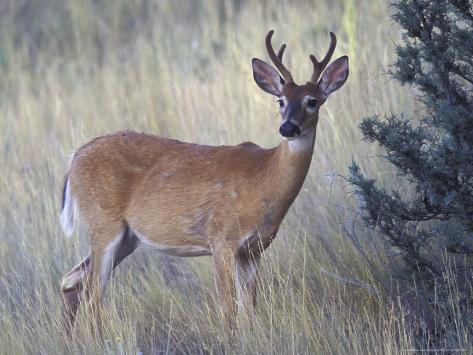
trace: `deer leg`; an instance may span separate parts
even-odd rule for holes
[[[61,286],[63,298],[63,302],[61,314],[62,314],[62,320],[67,334],[70,335],[72,328],[80,302],[82,291],[84,287],[84,282],[90,272],[90,268],[91,254],[89,254],[83,261],[66,274],[64,276],[61,283]]]
[[[100,324],[99,314],[99,310],[103,296],[105,292],[106,286],[112,272],[124,258],[131,254],[135,250],[139,244],[139,240],[131,231],[127,225],[123,230],[116,234],[114,238],[104,243],[98,239],[95,243],[92,239],[92,266],[90,276],[87,285],[87,295],[89,298],[89,306],[93,316]]]
[[[91,270],[100,270],[98,261],[93,268],[91,264],[92,254],[89,254],[83,261],[72,270],[64,276],[62,283],[63,303],[62,317],[65,325],[67,334],[70,335],[71,331],[82,296],[83,289],[87,288],[86,294],[90,296],[93,292]],[[139,241],[137,237],[127,228],[126,229],[121,240],[116,246],[113,251],[113,255],[111,261],[111,269],[115,269],[121,262],[137,248]],[[111,270],[109,272],[107,264],[105,268],[107,272],[106,279],[110,276]],[[106,280],[104,280],[100,293],[104,291]],[[102,295],[100,294],[99,301]]]
[[[231,329],[235,327],[236,306],[235,297],[235,255],[229,250],[214,250],[213,255],[215,274],[215,283],[220,304],[221,318],[225,326]]]
[[[238,256],[236,260],[236,285],[237,299],[238,311],[243,310],[247,312],[253,311],[256,305],[256,278],[258,270],[260,255],[249,255],[246,257]]]

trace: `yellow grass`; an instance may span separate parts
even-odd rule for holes
[[[399,39],[399,29],[390,22],[388,5],[383,1],[243,1],[239,12],[227,1],[72,1],[47,0],[41,2],[8,0],[0,8],[0,63],[0,335],[0,354],[107,353],[127,354],[146,353],[287,353],[396,354],[414,346],[413,330],[405,321],[405,315],[380,287],[389,279],[388,258],[382,243],[365,229],[351,230],[356,221],[356,201],[349,197],[350,187],[333,173],[343,174],[354,157],[369,174],[399,184],[393,171],[375,158],[376,148],[362,142],[356,125],[368,114],[390,112],[412,112],[416,109],[410,92],[383,74],[394,59],[393,43]],[[269,148],[279,142],[276,99],[262,92],[252,80],[251,57],[267,59],[263,39],[269,28],[276,29],[275,42],[285,41],[288,45],[285,61],[300,84],[311,76],[310,52],[321,56],[328,47],[328,30],[336,31],[339,41],[335,56],[350,55],[350,78],[344,87],[330,98],[321,111],[314,156],[309,176],[271,248],[263,255],[257,311],[250,319],[241,316],[234,344],[224,333],[217,317],[217,304],[210,258],[178,259],[139,249],[116,270],[105,300],[104,343],[90,338],[84,314],[80,314],[73,341],[62,337],[59,323],[60,277],[84,257],[88,248],[86,230],[77,231],[71,240],[66,239],[59,224],[61,185],[72,151],[94,137],[126,128],[203,144],[235,144],[249,140]]]

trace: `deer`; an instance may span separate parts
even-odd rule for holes
[[[266,49],[274,67],[259,58],[252,59],[253,76],[256,83],[263,91],[276,97],[282,121],[278,128],[283,141],[275,147],[267,149],[250,142],[232,146],[212,146],[187,143],[150,134],[122,131],[96,138],[79,148],[74,154],[64,181],[61,215],[61,222],[66,235],[72,235],[77,215],[86,224],[90,239],[90,254],[63,277],[61,285],[63,304],[61,314],[70,335],[81,300],[85,300],[92,310],[99,310],[107,283],[113,270],[140,245],[149,246],[169,255],[185,257],[198,256],[212,256],[215,282],[221,319],[226,326],[233,327],[239,310],[252,309],[256,304],[256,278],[262,253],[272,243],[287,212],[301,189],[309,169],[314,149],[320,107],[325,103],[330,94],[342,87],[349,75],[348,56],[342,56],[329,64],[337,43],[335,34],[330,31],[330,46],[321,62],[313,55],[309,56],[313,66],[312,76],[306,84],[297,85],[282,60],[286,46],[284,42],[276,55],[271,42],[274,31],[270,29],[265,38]]]

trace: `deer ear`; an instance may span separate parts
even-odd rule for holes
[[[277,70],[267,63],[259,59],[255,58],[252,60],[253,74],[254,80],[261,89],[268,93],[280,97],[282,94],[282,89],[284,85],[284,81],[277,71]]]
[[[349,74],[348,63],[348,56],[342,56],[331,63],[327,69],[323,73],[322,77],[319,82],[318,85],[324,96],[326,98],[333,92],[339,89],[345,83],[347,79]]]

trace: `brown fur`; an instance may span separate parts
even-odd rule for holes
[[[193,245],[208,248],[224,246],[236,249],[241,240],[258,227],[271,228],[266,221],[273,221],[277,227],[297,194],[306,175],[312,153],[291,154],[285,142],[273,149],[263,149],[256,145],[243,144],[236,146],[215,147],[195,145],[128,131],[102,137],[78,150],[74,158],[68,175],[71,183],[72,193],[77,199],[81,215],[91,228],[107,231],[112,238],[124,224],[146,236],[149,240],[172,246]],[[265,231],[259,230],[262,237],[266,239]]]

